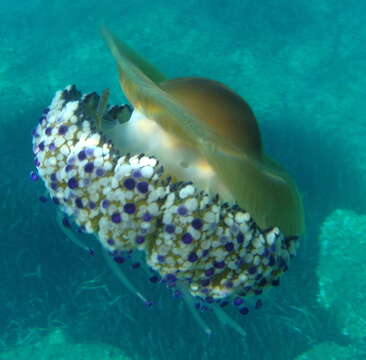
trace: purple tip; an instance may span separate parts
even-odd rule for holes
[[[139,244],[140,244],[144,243],[145,239],[144,236],[138,235],[135,240],[136,243]]]
[[[196,253],[195,252],[191,252],[188,256],[188,261],[193,262],[197,261],[198,259],[198,257]]]
[[[104,175],[105,172],[104,169],[100,168],[99,167],[96,171],[96,175],[100,177]]]
[[[192,243],[193,239],[192,235],[190,233],[187,233],[183,234],[182,238],[182,242],[186,244],[188,244]]]
[[[151,301],[146,300],[144,303],[145,303],[145,307],[146,305],[149,309],[150,308],[153,306],[153,302]]]
[[[256,266],[252,266],[248,269],[248,272],[250,275],[254,275],[255,274],[257,270]]]
[[[201,219],[197,218],[196,218],[192,220],[192,224],[191,222],[193,228],[197,230],[200,230],[202,227],[202,223]]]
[[[121,222],[121,217],[119,213],[115,213],[111,215],[111,219],[113,223],[117,224]]]
[[[236,306],[239,306],[243,304],[244,301],[243,298],[239,297],[237,297],[233,300],[233,304]]]
[[[202,252],[202,257],[204,257],[208,255],[209,254],[209,250],[208,249],[204,249]]]
[[[39,197],[39,200],[43,203],[44,203],[48,201],[48,198],[42,195],[42,196]]]
[[[113,245],[115,244],[115,241],[111,238],[110,237],[107,241],[108,244],[112,246]]]
[[[134,213],[136,209],[136,205],[133,203],[126,203],[123,207],[125,212],[128,214],[132,214]]]
[[[39,178],[39,176],[36,172],[32,171],[31,171],[29,175],[30,180],[33,181],[37,181]]]
[[[150,282],[155,283],[156,283],[160,280],[159,279],[158,277],[154,275],[155,276],[152,276],[149,278]]]
[[[137,184],[137,188],[139,192],[144,194],[148,192],[148,183],[146,182],[140,182]]]
[[[269,259],[268,266],[273,266],[275,263],[275,257],[272,255],[270,255]]]
[[[136,183],[134,179],[132,178],[127,178],[124,182],[124,186],[129,190],[133,190],[135,187]]]
[[[237,241],[239,244],[243,243],[244,239],[244,237],[242,233],[239,233],[237,236]]]
[[[132,177],[138,178],[142,176],[142,174],[140,170],[134,170],[132,175],[134,176]]]
[[[270,255],[269,249],[267,248],[265,248],[262,253],[262,256],[267,257]]]
[[[68,132],[68,127],[65,125],[61,125],[58,130],[59,135],[63,135],[66,134],[67,130]]]
[[[219,269],[223,269],[225,266],[225,262],[223,261],[215,261],[213,265],[214,265],[215,268]]]
[[[116,263],[120,264],[124,263],[125,259],[123,256],[115,256],[113,259]]]
[[[149,213],[147,212],[145,213],[144,213],[142,217],[143,221],[147,222],[151,221],[152,217],[153,216]]]
[[[186,206],[182,205],[180,205],[177,210],[177,213],[182,216],[186,216],[188,214],[188,210]]]
[[[81,198],[76,198],[75,200],[75,204],[77,208],[82,209],[83,207],[83,203]]]
[[[45,147],[43,140],[40,144],[39,142],[38,148],[40,151],[44,151]]]
[[[249,311],[248,307],[243,307],[240,309],[240,313],[243,315],[247,315],[249,312]]]
[[[220,307],[224,307],[228,305],[229,302],[226,300],[224,300],[220,302]]]
[[[79,226],[77,230],[79,234],[80,233],[85,233],[86,230],[84,225],[80,225],[82,226]]]
[[[168,224],[167,226],[166,224],[165,231],[165,232],[169,234],[173,234],[175,231],[175,225],[173,224]]]
[[[89,208],[92,210],[96,208],[96,203],[92,201],[89,201]]]
[[[66,228],[71,228],[71,225],[68,219],[69,218],[63,217],[62,222],[63,226],[68,227]]]
[[[182,296],[182,292],[180,290],[176,289],[175,291],[174,289],[173,296],[175,298],[180,298]]]
[[[68,187],[71,189],[76,189],[78,186],[78,180],[74,177],[73,177],[69,179],[68,182]]]
[[[210,269],[205,270],[205,275],[209,277],[210,277],[214,274],[215,270],[214,268],[210,268]]]
[[[85,163],[84,170],[86,173],[92,173],[94,169],[94,164],[92,162],[88,162],[86,165]]]
[[[108,208],[110,204],[109,200],[105,199],[102,201],[102,206],[105,210],[106,209]]]
[[[229,289],[233,288],[233,282],[229,280],[228,279],[225,283],[225,287]]]
[[[78,154],[78,158],[81,162],[82,161],[86,159],[86,152],[83,150],[81,150]]]
[[[261,299],[259,299],[256,301],[255,308],[256,309],[258,309],[262,307],[263,305],[263,303]]]
[[[168,274],[165,276],[165,280],[169,282],[173,282],[177,280],[176,276],[173,274]]]

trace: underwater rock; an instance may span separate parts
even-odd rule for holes
[[[332,343],[325,342],[318,344],[308,351],[298,356],[295,360],[359,360],[364,359],[364,355],[361,354],[357,349],[350,346],[342,346]]]
[[[59,328],[55,328],[47,334],[42,336],[43,330],[34,329],[30,329],[30,332],[35,332],[34,336],[37,340],[29,344],[25,345],[21,343],[17,345],[5,352],[0,354],[0,360],[11,360],[15,359],[20,360],[36,360],[40,359],[45,360],[74,360],[78,359],[87,360],[97,359],[110,360],[128,360],[129,358],[124,354],[122,350],[116,347],[98,342],[99,343],[75,343],[68,338],[63,329]]]
[[[351,211],[338,209],[331,214],[324,222],[321,228],[320,241],[320,258],[317,270],[319,281],[319,291],[318,300],[321,305],[333,312],[336,312],[343,334],[352,338],[360,340],[365,337],[366,321],[366,294],[365,290],[366,286],[366,264],[365,260],[366,248],[366,215],[360,215]]]

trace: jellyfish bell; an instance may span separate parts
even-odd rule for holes
[[[127,97],[137,110],[127,125],[132,131],[114,129],[114,133],[126,134],[122,141],[115,141],[129,148],[134,144],[140,152],[148,151],[159,158],[171,174],[178,174],[177,178],[192,181],[211,194],[219,193],[224,200],[236,202],[251,214],[259,226],[264,229],[277,226],[288,236],[298,236],[304,233],[304,214],[302,201],[295,184],[285,170],[277,163],[266,155],[263,150],[259,128],[253,112],[245,101],[226,86],[216,81],[200,78],[181,78],[168,80],[162,74],[114,36],[110,31],[103,27],[102,33],[117,63],[120,74],[120,84]],[[144,126],[146,131],[140,131]],[[138,125],[145,122],[145,126]]]
[[[267,288],[278,285],[280,276],[287,270],[290,257],[295,255],[299,237],[304,229],[302,204],[295,185],[284,170],[263,152],[258,125],[248,104],[231,90],[218,82],[199,78],[185,78],[169,80],[145,60],[117,39],[107,30],[103,28],[103,34],[118,64],[122,88],[134,108],[132,114],[129,105],[113,106],[108,104],[108,89],[100,97],[97,93],[82,94],[72,85],[57,93],[33,133],[33,149],[38,175],[43,180],[50,195],[61,210],[83,232],[96,235],[112,269],[126,288],[150,307],[151,301],[136,288],[120,265],[136,252],[142,268],[155,274],[149,279],[154,283],[161,283],[180,292],[200,327],[209,335],[212,331],[196,309],[204,310],[215,304],[213,311],[220,321],[244,336],[246,332],[222,309],[229,301],[244,315],[248,313],[248,307],[242,303],[245,297],[259,294]],[[71,233],[73,225],[59,217],[58,222],[68,237],[85,250],[91,249]]]

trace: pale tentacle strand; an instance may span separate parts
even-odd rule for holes
[[[107,262],[111,269],[121,282],[128,290],[139,298],[144,304],[148,305],[150,303],[149,302],[136,288],[129,280],[121,269],[113,260],[108,252],[102,247],[103,254]]]
[[[244,338],[247,335],[244,329],[234,320],[220,307],[216,306],[218,307],[213,307],[213,310],[216,316],[221,323],[230,327],[231,328]]]
[[[189,309],[193,317],[197,323],[203,330],[207,335],[211,335],[212,331],[210,327],[206,324],[195,307],[193,302],[194,298],[190,296],[187,292],[187,291],[182,290],[183,298]]]
[[[79,239],[77,237],[72,230],[72,229],[64,225],[63,220],[64,216],[61,211],[57,211],[56,217],[56,221],[59,227],[67,238],[79,247],[84,250],[90,253],[92,252],[92,249],[85,244]]]

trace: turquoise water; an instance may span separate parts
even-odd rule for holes
[[[102,344],[107,349],[103,358],[112,358],[121,352],[130,359],[247,359],[254,360],[343,359],[363,359],[366,351],[365,267],[364,263],[366,210],[365,121],[365,18],[366,4],[359,1],[239,1],[119,1],[74,1],[31,1],[20,3],[1,1],[0,6],[0,160],[3,174],[1,178],[0,267],[0,359],[18,358],[51,359],[75,358],[78,349],[69,344],[84,344],[87,359],[97,358],[96,344]],[[174,299],[164,287],[147,286],[146,275],[141,271],[126,271],[133,283],[156,303],[148,309],[124,288],[107,266],[97,247],[95,256],[91,256],[67,239],[56,223],[56,207],[49,201],[44,204],[37,199],[45,193],[42,181],[30,182],[28,173],[34,169],[30,132],[56,91],[74,83],[83,92],[110,90],[110,101],[117,104],[126,101],[119,87],[115,64],[98,31],[99,24],[105,24],[171,78],[190,75],[211,78],[225,83],[246,99],[253,109],[259,122],[266,151],[286,167],[298,184],[305,207],[307,228],[296,257],[278,287],[263,297],[263,307],[244,316],[232,309],[228,311],[246,333],[245,338],[224,326],[209,312],[202,314],[214,332],[209,337],[203,333],[182,300]],[[51,347],[68,343],[65,351]]]

